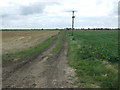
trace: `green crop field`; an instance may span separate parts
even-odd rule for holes
[[[118,31],[116,30],[114,31],[74,31],[73,33],[73,37],[71,34],[72,32],[70,31],[66,31],[66,35],[68,42],[68,57],[69,63],[72,67],[76,69],[77,77],[78,75],[78,81],[75,83],[79,85],[79,87],[86,87],[90,88],[95,87],[104,87],[111,88],[118,87],[118,63],[119,59],[118,52]]]

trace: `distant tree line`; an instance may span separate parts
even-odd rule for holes
[[[72,28],[67,28],[61,29],[55,28],[57,29],[45,29],[41,28],[43,29],[0,29],[0,30],[5,31],[35,31],[48,30],[72,30]],[[113,28],[115,29],[111,28],[86,28],[88,29],[84,28],[76,29],[74,27],[74,30],[86,30],[84,31],[91,30],[120,30],[120,28]]]
[[[65,30],[63,29],[56,29],[58,28],[54,29],[45,29],[41,28],[43,29],[0,29],[0,30],[5,31],[37,31],[48,30],[52,30],[50,31],[55,30]]]
[[[35,30],[36,31],[43,30],[45,29],[0,29],[3,31],[34,31]]]
[[[115,29],[111,28],[86,28],[88,29],[84,28],[80,28],[82,29],[73,29],[76,30],[120,30],[120,28],[113,28]],[[64,28],[67,30],[72,30],[72,28]]]

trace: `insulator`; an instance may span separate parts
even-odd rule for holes
[[[72,18],[75,18],[75,16],[72,16]]]

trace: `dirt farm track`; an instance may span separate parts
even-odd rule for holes
[[[74,68],[73,70],[68,64],[67,57],[67,43],[65,40],[62,44],[62,47],[59,52],[54,55],[51,52],[54,47],[55,49],[56,43],[57,45],[57,40],[54,40],[50,46],[43,51],[28,57],[28,61],[24,60],[22,61],[23,63],[21,64],[21,61],[15,61],[11,63],[9,62],[8,64],[4,65],[3,66],[3,82],[2,84],[3,88],[63,88],[78,87],[73,85],[73,83],[76,79],[75,76]],[[21,32],[17,34],[14,33],[10,34],[6,32],[3,32],[3,45],[4,45],[3,49],[3,53],[13,53],[10,51],[14,48],[17,48],[17,50],[23,50],[27,47],[32,47],[42,42],[53,35],[57,34],[59,32],[53,31],[49,31],[47,32],[43,31],[42,34],[37,32],[28,33],[26,30],[24,33],[24,37],[22,34],[21,36]],[[15,68],[18,66],[19,64],[19,68]],[[12,41],[13,42],[8,42],[8,41]],[[8,44],[9,46],[9,47],[7,46]],[[20,46],[19,47],[19,48],[16,47]],[[42,38],[37,38],[40,37]],[[27,42],[29,43],[24,43]],[[4,48],[7,47],[9,48]]]

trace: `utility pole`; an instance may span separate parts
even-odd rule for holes
[[[73,36],[74,24],[74,17],[75,19],[74,12],[76,11],[72,11],[72,36]]]

